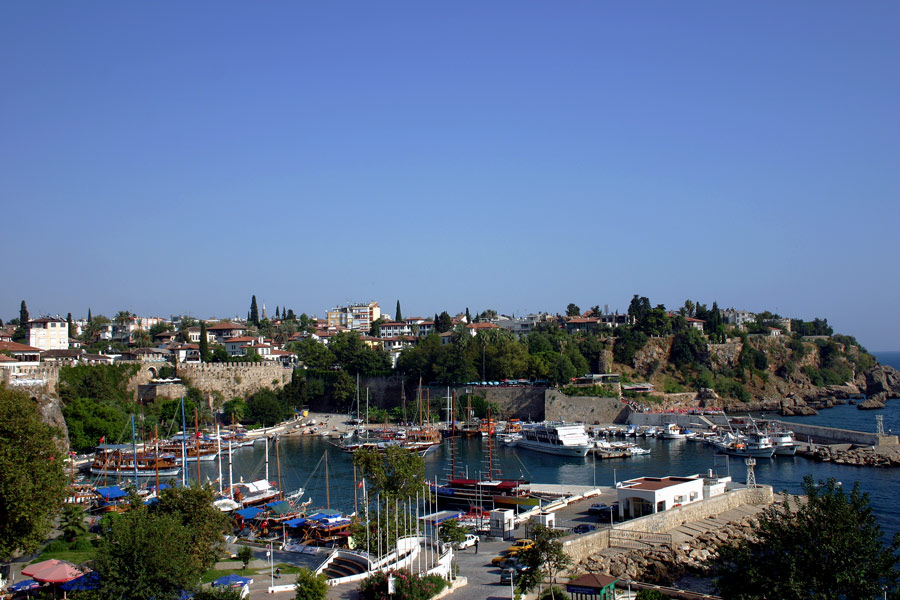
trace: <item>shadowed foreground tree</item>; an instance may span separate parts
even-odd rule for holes
[[[816,484],[811,476],[805,476],[802,486],[807,498],[806,502],[792,502],[788,499],[784,504],[771,506],[762,514],[755,539],[719,547],[719,558],[716,563],[717,586],[722,597],[728,599],[869,599],[878,597],[890,589],[890,597],[897,597],[900,534],[896,535],[888,547],[881,540],[882,533],[869,505],[868,494],[861,493],[858,481],[847,495],[833,479]]]
[[[62,454],[56,444],[55,438],[60,432],[41,421],[35,402],[26,395],[0,385],[0,561],[18,551],[27,552],[35,551],[49,532],[54,518],[62,506],[66,491],[66,477],[63,467]]]

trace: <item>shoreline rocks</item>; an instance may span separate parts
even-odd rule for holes
[[[900,447],[894,446],[868,446],[847,448],[843,446],[818,446],[812,451],[805,450],[802,446],[798,448],[798,454],[814,460],[852,466],[889,468],[900,467]]]

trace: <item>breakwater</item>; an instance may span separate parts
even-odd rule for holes
[[[898,435],[879,435],[873,432],[866,432],[791,421],[773,421],[773,422],[793,431],[798,442],[806,442],[809,438],[813,443],[828,444],[853,444],[867,446],[887,445],[898,446]]]

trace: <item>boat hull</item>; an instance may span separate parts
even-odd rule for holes
[[[105,469],[93,467],[89,471],[94,475],[108,476],[119,475],[125,477],[133,477],[135,473],[133,469]],[[158,470],[159,477],[168,477],[177,476],[181,470],[180,468],[167,468]],[[157,477],[157,471],[146,471],[138,469],[137,477]]]
[[[569,457],[579,457],[584,458],[591,449],[590,445],[564,446],[560,446],[540,443],[529,440],[523,438],[517,441],[515,448],[521,448],[553,455]]]

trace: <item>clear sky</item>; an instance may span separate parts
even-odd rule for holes
[[[900,349],[900,2],[854,2],[352,2],[216,2],[8,2],[0,4],[0,188],[4,256],[0,270],[0,318],[13,318],[24,298],[32,313],[112,314],[123,309],[146,315],[192,314],[197,317],[246,315],[252,293],[273,312],[276,305],[319,315],[338,303],[375,299],[391,314],[399,298],[406,316],[493,308],[504,313],[563,312],[567,303],[624,310],[634,292],[674,308],[687,299],[797,317],[827,317],[838,331],[855,335],[871,350]]]

